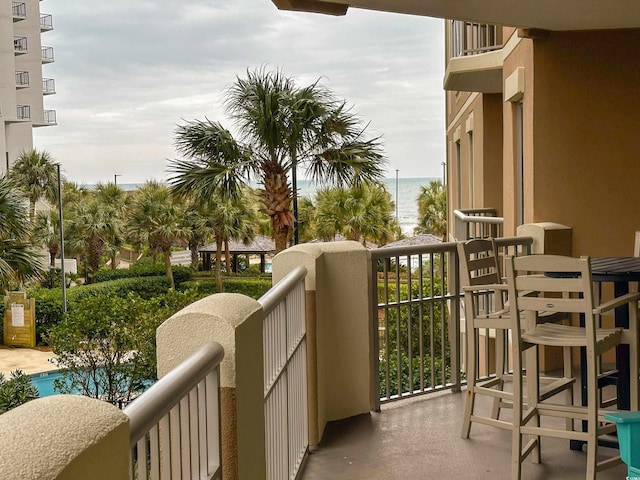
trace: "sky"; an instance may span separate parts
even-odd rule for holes
[[[441,177],[445,151],[444,94],[442,84],[444,73],[443,20],[355,9],[340,17],[278,10],[270,0],[191,0],[185,3],[166,0],[50,0],[40,3],[41,13],[52,13],[54,30],[42,34],[42,44],[54,47],[55,63],[43,65],[43,76],[56,80],[56,95],[45,96],[45,109],[57,110],[57,126],[34,129],[34,148],[48,151],[61,166],[67,179],[86,184],[111,182],[117,174],[117,183],[140,183],[150,179],[166,181],[168,161],[178,157],[173,145],[175,127],[188,121],[208,119],[218,121],[233,132],[233,127],[223,110],[224,91],[248,71],[263,66],[269,70],[280,69],[302,87],[317,80],[349,104],[368,126],[370,136],[381,136],[388,161],[388,177],[422,177]]]

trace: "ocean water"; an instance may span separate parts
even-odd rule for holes
[[[413,232],[413,228],[417,225],[418,213],[417,198],[420,192],[420,187],[428,185],[431,180],[442,180],[439,178],[425,178],[398,178],[397,183],[395,178],[388,178],[384,180],[384,184],[391,195],[393,201],[396,205],[399,224],[403,233],[410,236]],[[316,186],[307,180],[298,180],[298,187],[299,195],[310,197],[316,194]]]

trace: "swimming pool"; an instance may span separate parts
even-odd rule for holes
[[[56,369],[52,371],[44,372],[30,375],[31,383],[38,389],[39,397],[43,397],[60,394],[54,388],[54,383],[56,379],[63,379],[64,377],[62,373]],[[145,389],[151,386],[155,382],[145,382]],[[80,391],[76,390],[71,393],[81,394]]]
[[[63,376],[59,371],[53,370],[55,371],[41,372],[43,373],[32,374],[30,377],[32,385],[36,387],[39,393],[39,397],[43,397],[60,394],[54,390],[54,382],[56,379],[63,378]]]

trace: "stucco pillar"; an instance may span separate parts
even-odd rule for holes
[[[371,410],[370,392],[371,384],[371,303],[368,285],[370,263],[367,250],[358,242],[346,241],[340,242],[305,244],[294,246],[278,254],[273,260],[273,280],[275,284],[294,268],[301,265],[306,267],[308,273],[305,281],[307,314],[307,327],[310,445],[318,445],[327,422],[367,413]]]
[[[225,355],[220,368],[221,376],[221,425],[223,476],[224,480],[261,480],[266,478],[263,360],[263,312],[259,302],[240,294],[223,293],[207,297],[188,306],[164,322],[156,331],[158,375],[163,376],[198,349],[204,342],[215,341],[223,346]]]
[[[541,222],[537,223],[524,224],[517,227],[517,236],[528,236],[533,237],[532,254],[548,254],[570,256],[572,255],[572,228],[561,224],[550,222]]]
[[[104,480],[129,480],[129,418],[113,405],[98,400],[76,395],[56,395],[31,401],[0,416],[0,478],[28,480],[74,480],[81,479]]]

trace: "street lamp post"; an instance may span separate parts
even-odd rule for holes
[[[63,221],[62,198],[62,189],[60,167],[60,163],[56,164],[57,169],[58,191],[59,226],[60,238],[60,243],[61,247],[60,252],[61,265],[62,287],[63,312],[67,313],[66,284],[65,268],[64,239]]]
[[[398,176],[399,170],[397,169],[395,170],[396,174],[395,183],[396,188],[395,201],[395,210],[396,224],[398,224],[398,216],[399,218],[398,211],[399,200],[398,196],[399,194],[398,181]]]
[[[117,177],[122,176],[121,174],[114,174],[114,185],[118,186],[117,185]]]

